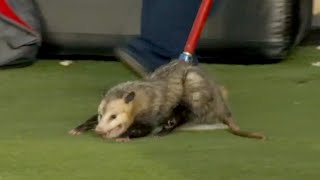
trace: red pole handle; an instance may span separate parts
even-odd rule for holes
[[[202,0],[202,2],[198,11],[197,15],[195,19],[190,33],[185,46],[184,51],[185,52],[192,54],[194,53],[196,47],[200,37],[201,33],[203,29],[208,16],[212,6],[213,2],[213,0]]]

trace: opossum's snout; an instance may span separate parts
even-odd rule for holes
[[[134,93],[130,93],[127,95],[122,99],[118,99],[108,102],[109,103],[102,102],[99,109],[100,113],[99,120],[99,122],[95,129],[95,132],[105,138],[111,139],[112,138],[116,138],[118,137],[126,131],[133,122],[133,118],[131,117],[132,111],[132,106],[133,108],[132,102],[134,98],[135,94]]]
[[[126,131],[130,125],[131,124],[129,120],[125,114],[120,114],[118,115],[119,117],[117,118],[113,118],[115,119],[107,121],[104,119],[102,119],[96,127],[95,130],[95,132],[105,138],[111,139],[109,138],[114,138],[118,137]]]
[[[119,124],[119,125],[108,131],[107,131],[100,127],[98,127],[95,129],[96,133],[100,135],[104,138],[109,138],[107,139],[114,138],[115,138],[122,134],[125,130],[127,128],[123,128],[125,127],[121,124]]]

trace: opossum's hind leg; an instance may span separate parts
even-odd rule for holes
[[[163,125],[161,130],[159,132],[155,133],[155,136],[163,136],[167,135],[173,131],[178,125],[178,121],[174,118],[169,119],[166,123],[166,124]]]
[[[154,135],[158,136],[164,136],[170,134],[171,132],[185,123],[186,123],[187,117],[186,115],[187,113],[186,107],[179,105],[179,106],[175,108],[173,112],[171,118],[170,116],[162,127],[161,131],[160,131]]]
[[[98,123],[98,114],[96,114],[92,116],[87,120],[83,123],[79,125],[73,129],[72,128],[69,132],[70,135],[78,135],[82,134],[82,133],[95,128]]]

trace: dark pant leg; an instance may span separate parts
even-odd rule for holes
[[[154,69],[161,65],[169,62],[173,58],[177,58],[183,51],[187,39],[198,10],[201,0],[143,0],[143,4],[141,22],[141,35],[135,39],[129,44],[139,55],[142,58],[150,64],[148,68]]]
[[[143,8],[142,21],[141,34],[142,38],[150,42],[153,46],[153,51],[161,55],[168,56],[172,58],[178,57],[182,52],[198,10],[201,0],[143,0]]]

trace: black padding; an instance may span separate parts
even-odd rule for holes
[[[221,0],[212,16],[209,20],[199,46],[199,52],[204,56],[224,58],[229,57],[239,61],[244,61],[250,57],[259,64],[259,60],[270,61],[285,58],[291,47],[299,43],[310,29],[312,13],[312,0],[243,0],[239,1],[235,0]]]
[[[312,0],[216,0],[214,10],[206,25],[200,40],[197,51],[199,55],[210,62],[224,61],[229,57],[236,59],[238,63],[242,63],[250,59],[255,63],[266,62],[282,59],[286,57],[291,47],[300,43],[311,26],[312,10]],[[43,46],[41,50],[42,55],[72,54],[93,55],[113,55],[111,49],[127,42],[133,37],[139,34],[140,30],[141,0],[130,1],[120,0],[97,0],[87,1],[81,0],[53,1],[37,0],[45,20],[46,30]]]
[[[11,16],[7,11],[0,12],[0,65],[1,69],[5,69],[13,67],[24,67],[32,64],[36,61],[36,57],[38,50],[41,45],[42,40],[41,35],[41,19],[40,14],[33,0],[27,1],[11,0],[13,1],[3,1],[8,3],[3,5],[9,9],[11,9],[13,14],[21,20],[18,21]],[[23,23],[19,22],[23,21]]]

